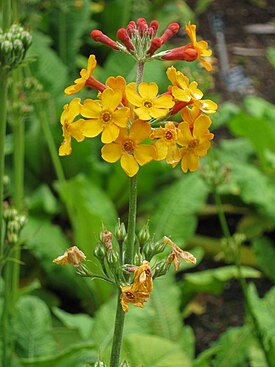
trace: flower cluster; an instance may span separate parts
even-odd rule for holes
[[[102,158],[109,163],[113,163],[119,160],[122,168],[129,177],[133,177],[138,172],[139,168],[153,160],[159,161],[164,160],[174,168],[180,161],[183,172],[198,170],[199,164],[199,158],[205,155],[210,147],[214,135],[209,130],[211,123],[209,115],[215,113],[217,109],[216,103],[207,99],[203,99],[203,94],[195,81],[190,82],[187,76],[177,70],[172,66],[167,69],[167,76],[171,84],[165,92],[159,94],[159,89],[157,84],[153,82],[127,83],[122,76],[112,76],[107,79],[104,84],[92,76],[97,64],[95,56],[90,54],[87,69],[80,70],[80,77],[75,80],[73,84],[65,89],[66,95],[72,95],[78,92],[85,86],[95,88],[98,92],[97,99],[87,99],[81,102],[80,98],[74,98],[70,103],[65,105],[60,119],[62,126],[64,139],[58,152],[62,156],[71,154],[71,137],[80,142],[87,138],[93,138],[101,134],[101,140],[104,145],[101,150]],[[207,70],[211,70],[211,66],[203,57],[212,55],[206,41],[196,41],[196,26],[189,23],[185,28],[192,41],[184,46],[157,54],[153,53],[178,31],[179,27],[175,22],[171,24],[160,38],[155,38],[158,27],[157,21],[152,21],[149,27],[143,17],[137,22],[131,21],[126,28],[121,28],[118,32],[118,38],[124,45],[114,41],[100,31],[96,30],[91,32],[93,39],[120,51],[130,53],[143,66],[144,62],[156,57],[164,59],[179,59],[178,54],[186,55],[180,59],[187,61],[192,61],[198,58]],[[180,112],[182,121],[178,122],[173,121],[174,116]]]

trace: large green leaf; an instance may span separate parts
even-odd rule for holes
[[[123,349],[123,353],[133,366],[140,367],[187,367],[193,366],[189,359],[182,350],[179,344],[173,342],[166,339],[151,335],[131,334],[125,338],[124,343]]]
[[[256,288],[254,284],[250,284],[248,290],[248,300],[251,312],[253,313],[254,323],[258,333],[262,339],[263,344],[266,356],[268,357],[270,365],[275,365],[275,286],[268,292],[263,300],[259,299]]]
[[[208,193],[208,189],[206,185],[196,173],[184,176],[155,196],[155,200],[156,206],[150,222],[150,226],[152,233],[155,233],[157,239],[162,237],[164,235],[171,236],[174,242],[183,242],[192,236],[196,228],[197,222],[197,213],[203,206],[206,200]]]
[[[14,322],[14,327],[16,339],[16,351],[19,356],[33,358],[33,357],[49,355],[55,351],[55,345],[53,335],[53,331],[51,323],[51,317],[50,312],[46,304],[39,298],[32,296],[24,296],[19,299]]]
[[[275,281],[274,265],[275,261],[275,248],[271,240],[270,240],[266,237],[261,237],[257,238],[252,242],[256,257],[256,260],[259,267],[267,277],[268,277],[272,280]]]
[[[230,329],[225,333],[221,337],[217,343],[218,348],[219,346],[218,352],[215,359],[213,363],[213,367],[243,367],[248,357],[248,350],[251,340],[251,333],[248,327],[241,327],[239,328],[234,328]]]

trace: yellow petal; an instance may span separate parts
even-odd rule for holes
[[[120,130],[115,124],[107,124],[109,125],[105,125],[102,133],[101,140],[104,144],[113,142],[114,141],[118,138]]]
[[[150,114],[150,109],[149,109],[145,107],[140,107],[134,110],[134,111],[139,118],[139,119],[143,120],[147,120],[146,121],[151,119],[152,118]]]
[[[139,168],[139,166],[135,159],[132,155],[124,154],[122,154],[120,162],[121,166],[125,172],[129,177],[133,177],[138,172]]]
[[[89,118],[99,118],[100,115],[102,111],[102,107],[99,105],[98,101],[95,101],[91,99],[86,99],[80,109],[82,116]]]
[[[186,145],[193,139],[192,135],[190,131],[189,125],[187,122],[183,122],[179,124],[178,129],[178,143],[183,146]]]
[[[167,163],[173,165],[179,162],[181,158],[181,155],[180,150],[176,143],[169,146],[166,158]]]
[[[153,106],[150,110],[150,116],[154,118],[159,118],[163,117],[167,115],[169,111],[169,109],[161,108],[160,108]]]
[[[188,170],[188,169],[192,172],[197,170],[199,166],[199,159],[197,155],[196,155],[192,152],[188,152],[185,154],[183,154],[181,164],[182,171],[186,173]]]
[[[82,127],[81,125],[81,130],[84,136],[87,137],[94,137],[100,134],[103,129],[103,125],[101,121],[102,120],[96,119],[92,120],[86,120],[84,121]]]
[[[154,105],[159,108],[171,108],[173,107],[175,103],[171,95],[163,95],[154,100]]]
[[[121,93],[117,92],[114,92],[111,88],[107,88],[102,92],[101,97],[103,108],[105,110],[113,111],[117,108],[121,101],[122,97]]]
[[[129,83],[126,87],[126,96],[128,101],[135,106],[141,106],[142,104],[142,99],[138,93],[136,91],[136,83],[132,82],[134,83]]]
[[[120,108],[113,112],[112,117],[113,123],[114,123],[119,126],[124,128],[127,127],[129,115],[130,115],[130,109],[126,107],[122,107],[124,108]]]
[[[131,126],[130,129],[130,136],[137,144],[144,141],[150,135],[151,131],[151,127],[149,123],[145,121],[139,120],[135,120]]]
[[[139,165],[142,166],[148,163],[153,160],[156,156],[156,154],[155,147],[152,145],[137,145],[134,151],[134,156]]]
[[[156,141],[154,145],[155,145],[156,151],[156,158],[154,158],[158,161],[165,159],[167,155],[168,151],[168,144],[161,140],[157,140],[159,141]]]
[[[193,135],[195,138],[199,138],[200,137],[205,133],[207,132],[212,122],[210,118],[209,117],[205,115],[201,115],[201,116],[197,118],[194,124]]]
[[[109,143],[111,144],[107,144],[102,147],[101,152],[102,158],[106,161],[110,163],[113,163],[120,159],[121,155],[122,154],[120,145],[116,143]]]
[[[81,129],[85,120],[81,119],[78,120],[74,122],[75,123],[70,124],[69,128],[69,132],[71,136],[75,138],[78,142],[80,142],[84,140],[84,137]]]
[[[156,83],[152,82],[151,83],[141,82],[138,87],[138,89],[140,96],[144,99],[153,99],[157,96],[158,92],[158,86]]]
[[[61,144],[59,150],[59,155],[62,156],[70,155],[72,151],[71,144],[71,139],[70,135],[67,135],[63,142]]]
[[[126,85],[126,83],[125,79],[121,76],[114,77],[112,76],[106,80],[106,85],[113,89],[115,91],[117,91],[121,93],[122,95],[125,91]]]
[[[187,102],[189,102],[191,99],[190,92],[189,90],[185,90],[178,88],[180,87],[174,86],[172,88],[172,93],[174,98],[180,101]]]

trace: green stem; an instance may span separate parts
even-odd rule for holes
[[[127,264],[132,264],[133,260],[135,239],[136,218],[137,208],[137,174],[136,176],[131,177],[129,183],[129,208],[128,217],[127,240],[127,247],[126,247],[124,263]],[[119,367],[120,356],[123,334],[125,315],[120,303],[120,289],[118,295],[117,308],[116,313],[114,333],[111,355],[110,363],[110,367]],[[144,63],[139,62],[137,66],[136,89],[142,80],[144,67]]]
[[[40,104],[37,104],[36,109],[37,114],[41,123],[44,135],[46,139],[50,153],[50,154],[58,181],[61,183],[65,182],[65,177],[62,165],[61,164],[59,157],[57,153],[57,149],[54,140],[49,124],[48,119],[48,117],[44,107]]]
[[[8,80],[8,76],[6,71],[0,69],[0,81],[1,79],[0,88],[0,256],[1,258],[4,252],[3,231],[3,203],[4,195],[3,190],[4,170],[5,154],[4,149],[5,143],[6,127],[7,113],[6,104],[7,100]]]
[[[10,26],[11,22],[11,1],[9,0],[3,0],[2,5],[3,16],[2,19],[2,27],[4,32],[8,30]]]
[[[61,60],[67,65],[68,60],[67,59],[67,49],[66,42],[67,44],[66,21],[66,7],[65,9],[62,5],[59,11],[58,24],[59,24],[58,33],[58,49]]]

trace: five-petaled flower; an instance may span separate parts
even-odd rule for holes
[[[190,129],[189,122],[185,121],[181,122],[178,127],[178,143],[182,146],[181,151],[181,166],[182,170],[186,173],[188,169],[192,172],[198,169],[199,165],[199,157],[205,156],[207,152],[211,145],[210,140],[213,140],[214,134],[210,133],[209,128],[211,124],[211,121],[209,117],[205,115],[200,115],[194,120],[192,129]]]
[[[101,151],[103,159],[108,162],[113,163],[120,159],[121,166],[125,172],[129,177],[133,177],[137,173],[139,169],[139,165],[142,166],[148,163],[154,159],[156,155],[154,146],[147,144],[139,144],[148,138],[151,132],[151,128],[150,124],[145,121],[139,120],[135,120],[131,126],[129,134],[127,128],[121,129],[118,137],[115,141],[108,144],[104,145]]]
[[[84,120],[80,119],[74,122],[75,117],[79,115],[80,111],[80,98],[75,98],[68,104],[64,105],[64,109],[62,115],[61,113],[60,121],[62,125],[63,135],[64,139],[59,149],[59,156],[63,156],[71,154],[72,149],[71,146],[71,137],[73,137],[79,142],[83,141],[85,137],[84,136],[81,130]]]
[[[212,69],[212,65],[204,59],[204,57],[208,57],[212,55],[212,50],[208,48],[208,44],[205,40],[197,41],[196,32],[196,25],[192,24],[191,25],[190,21],[186,27],[186,31],[191,40],[193,48],[198,52],[198,58],[207,71],[211,71]]]
[[[53,260],[56,264],[60,264],[63,266],[67,264],[71,264],[76,267],[79,267],[81,263],[85,261],[86,260],[86,256],[77,246],[73,246],[66,250],[64,254],[60,256]]]
[[[126,128],[127,126],[130,111],[128,107],[119,107],[122,99],[122,95],[119,91],[115,92],[110,88],[106,88],[101,94],[101,101],[96,101],[89,99],[85,100],[83,105],[81,107],[81,114],[88,119],[86,119],[82,127],[82,132],[85,137],[94,137],[102,133],[101,139],[103,143],[110,143],[116,140],[119,136],[120,128]]]
[[[180,150],[177,144],[178,134],[177,128],[172,121],[165,122],[165,127],[160,127],[157,129],[153,130],[150,136],[151,140],[157,139],[154,145],[156,148],[156,160],[161,160],[165,159],[168,164],[174,164],[179,162],[181,158]]]
[[[217,109],[217,104],[210,100],[202,100],[203,94],[201,90],[196,87],[198,87],[198,83],[194,81],[190,83],[188,78],[179,71],[178,71],[172,66],[167,69],[167,76],[173,85],[169,87],[173,96],[177,101],[183,102],[187,105],[193,104],[203,112],[209,114],[215,113]]]
[[[166,95],[158,96],[158,85],[152,81],[151,83],[141,82],[138,86],[138,93],[136,90],[136,83],[131,83],[126,86],[126,95],[129,102],[136,107],[134,111],[140,119],[145,120],[149,120],[153,118],[160,118],[165,116],[174,105],[174,102],[172,96],[167,94]]]

